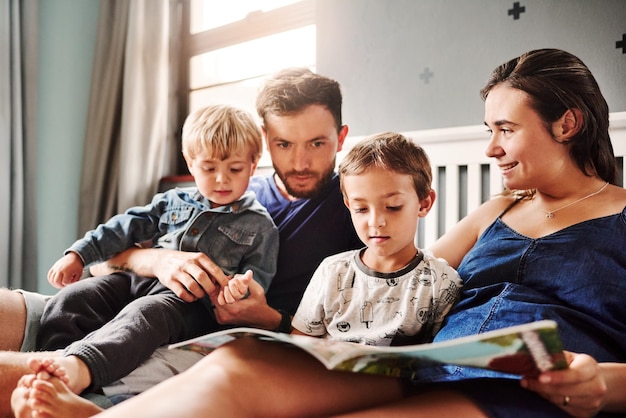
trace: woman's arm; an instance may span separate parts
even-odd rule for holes
[[[456,269],[465,255],[474,245],[482,233],[502,212],[513,200],[509,197],[497,197],[484,203],[477,209],[465,217],[452,227],[433,244],[430,249],[436,257],[444,258],[452,267]]]
[[[626,364],[620,363],[599,363],[600,372],[602,375],[606,384],[607,390],[605,394],[603,411],[626,413],[626,394],[624,390],[626,386]]]

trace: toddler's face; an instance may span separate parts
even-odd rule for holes
[[[212,207],[224,206],[231,203],[239,199],[247,189],[250,177],[254,174],[257,163],[252,161],[252,155],[248,152],[233,153],[228,159],[221,160],[208,158],[206,155],[200,154],[193,158],[188,158],[187,162],[190,173],[193,175],[195,182],[201,194],[212,202]]]

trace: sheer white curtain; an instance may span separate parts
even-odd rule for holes
[[[175,0],[101,0],[99,23],[89,107],[81,183],[79,217],[79,234],[93,228],[116,213],[122,212],[131,206],[147,204],[157,189],[159,178],[170,173],[176,162],[176,99],[179,40],[179,2]]]
[[[0,217],[0,286],[35,290],[37,285],[36,222],[35,214],[36,204],[36,118],[38,10],[38,0],[0,0]]]

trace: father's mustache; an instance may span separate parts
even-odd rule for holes
[[[316,172],[310,171],[306,170],[308,171],[291,171],[286,173],[286,177],[297,176],[316,176],[317,174]]]

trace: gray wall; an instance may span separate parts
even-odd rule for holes
[[[39,61],[38,146],[37,202],[39,292],[51,293],[55,290],[46,281],[47,271],[63,252],[77,237],[78,195],[81,171],[83,146],[96,33],[99,0],[41,0],[40,5]]]
[[[626,0],[519,0],[520,5],[526,9],[517,20],[507,14],[514,1],[493,0],[318,0],[318,44],[317,71],[335,78],[342,83],[344,95],[344,120],[350,127],[351,135],[364,135],[387,130],[405,131],[480,124],[483,120],[483,106],[478,91],[494,67],[528,50],[551,47],[564,49],[580,57],[596,76],[612,112],[626,110],[626,54],[615,46],[626,32]],[[433,76],[426,83],[420,76],[427,67]]]
[[[548,47],[563,48],[581,57],[596,75],[612,112],[626,111],[626,54],[614,46],[626,31],[626,0],[519,0],[527,10],[516,20],[506,14],[515,2],[500,0],[318,0],[318,72],[337,78],[342,83],[345,100],[344,117],[352,135],[364,135],[385,130],[404,131],[481,124],[484,110],[477,92],[492,69],[501,63],[529,49]],[[98,10],[98,0],[41,0],[40,5],[40,38],[39,135],[38,212],[39,290],[46,292],[52,291],[45,278],[48,269],[66,247],[76,239],[79,178]],[[427,83],[420,77],[426,67],[434,74]]]

